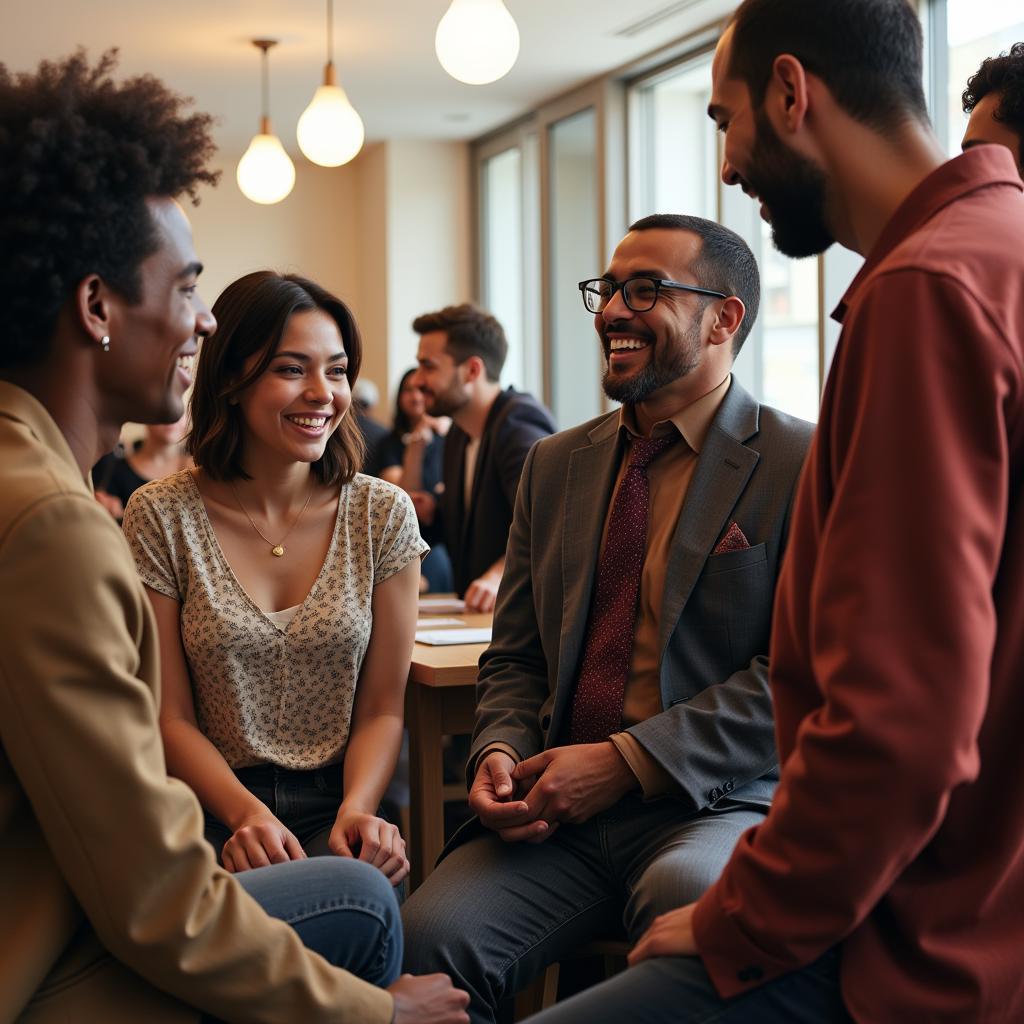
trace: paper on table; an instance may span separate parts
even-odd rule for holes
[[[463,626],[463,620],[457,618],[439,617],[423,617],[418,619],[417,624],[417,628],[422,629],[426,628],[454,626]]]
[[[416,641],[428,645],[445,645],[468,644],[489,642],[491,638],[491,631],[490,627],[478,628],[447,629],[434,631],[430,630],[417,630],[416,635]]]
[[[418,607],[421,614],[426,613],[448,614],[459,613],[466,611],[464,601],[451,596],[424,596],[419,599]]]

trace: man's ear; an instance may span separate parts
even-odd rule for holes
[[[109,339],[112,332],[112,309],[114,297],[112,291],[99,275],[91,274],[80,281],[73,294],[73,313],[88,337],[99,345],[105,337]]]
[[[796,132],[804,125],[809,109],[808,73],[798,58],[789,54],[780,54],[773,62],[771,76],[765,93],[765,106],[773,115],[772,122],[777,131]]]
[[[732,296],[722,301],[720,308],[715,312],[708,340],[710,344],[719,345],[730,343],[742,324],[746,311],[743,303],[737,296]]]
[[[485,375],[485,367],[482,359],[478,356],[473,355],[467,358],[462,365],[465,367],[465,383],[473,383]]]

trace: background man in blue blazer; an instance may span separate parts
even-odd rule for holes
[[[759,404],[731,377],[732,362],[756,317],[760,282],[753,254],[735,233],[703,218],[661,215],[638,221],[617,248],[605,276],[579,284],[606,358],[605,389],[623,408],[538,442],[527,458],[519,488],[490,647],[480,662],[477,719],[468,770],[475,821],[464,829],[441,864],[405,905],[407,970],[443,970],[471,994],[471,1019],[491,1021],[498,1001],[522,987],[543,967],[597,934],[624,929],[637,938],[656,915],[700,895],[715,879],[742,831],[763,818],[778,774],[766,659],[774,588],[786,537],[791,499],[813,427]]]

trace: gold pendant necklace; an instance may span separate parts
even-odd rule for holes
[[[284,557],[285,551],[284,542],[292,531],[308,506],[311,499],[314,488],[313,482],[311,481],[309,492],[302,508],[279,542],[275,543],[265,536],[255,523],[242,503],[233,482],[228,482],[239,507],[256,533],[270,546],[272,555],[276,557]]]

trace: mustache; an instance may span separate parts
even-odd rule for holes
[[[649,342],[655,341],[655,333],[641,329],[632,321],[616,321],[605,325],[600,330],[599,335],[606,347],[609,343],[607,335],[612,334],[625,335]]]

